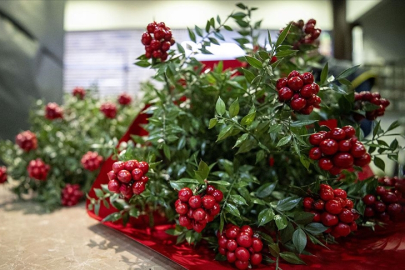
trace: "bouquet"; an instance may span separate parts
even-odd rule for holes
[[[397,162],[400,147],[397,140],[388,145],[383,137],[398,135],[394,131],[400,124],[395,121],[386,131],[381,128],[380,122],[376,122],[370,138],[365,138],[358,121],[383,115],[389,102],[376,93],[356,93],[347,78],[357,67],[350,68],[339,74],[330,75],[327,63],[319,74],[312,74],[317,59],[308,53],[316,48],[315,41],[322,31],[316,27],[316,20],[292,22],[282,29],[274,42],[269,31],[265,44],[258,44],[258,31],[261,21],[253,23],[252,14],[255,9],[238,3],[239,10],[222,19],[218,17],[209,19],[204,28],[188,29],[190,39],[198,44],[198,50],[187,54],[181,44],[176,44],[169,27],[162,22],[148,24],[141,41],[145,47],[145,54],[137,59],[136,65],[156,69],[156,74],[152,79],[164,84],[160,89],[153,83],[144,83],[143,88],[146,93],[144,103],[151,105],[142,112],[148,115],[148,123],[142,127],[149,133],[145,136],[133,135],[131,140],[114,153],[115,162],[108,169],[109,183],[94,190],[96,197],[89,197],[88,209],[98,214],[101,205],[117,209],[104,218],[103,222],[121,222],[126,226],[134,218],[149,214],[149,221],[153,225],[153,213],[157,213],[176,225],[166,233],[177,237],[177,243],[186,242],[193,245],[207,245],[217,253],[216,259],[242,269],[262,264],[275,264],[277,269],[280,261],[296,264],[304,264],[299,254],[308,254],[306,248],[309,241],[322,246],[339,238],[349,237],[357,231],[359,226],[373,227],[398,220],[403,212],[404,180],[390,177],[378,179],[371,175],[365,179],[359,179],[358,174],[367,169],[370,161],[384,171],[383,155]],[[211,70],[195,58],[196,54],[209,54],[210,46],[219,45],[224,38],[221,32],[234,30],[227,24],[229,20],[235,20],[241,37],[234,39],[246,53],[238,69],[224,69],[221,61]]]
[[[38,100],[30,115],[31,129],[20,133],[16,136],[15,141],[0,141],[0,157],[7,166],[2,168],[4,180],[5,183],[8,173],[11,190],[21,198],[29,197],[41,202],[47,212],[61,206],[71,206],[77,204],[83,197],[84,193],[89,191],[92,182],[105,158],[112,153],[111,149],[115,146],[117,139],[122,136],[133,117],[138,111],[131,103],[132,98],[127,94],[123,94],[118,97],[116,102],[107,101],[99,98],[95,90],[78,87],[73,90],[72,94],[65,94],[65,104],[61,106],[55,103],[45,104],[43,100]]]

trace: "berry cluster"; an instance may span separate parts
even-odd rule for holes
[[[80,190],[80,186],[77,184],[66,184],[66,185],[62,191],[61,201],[62,205],[67,206],[73,206],[77,204],[83,196],[83,192]]]
[[[366,206],[364,213],[364,217],[370,218],[374,217],[384,222],[388,222],[390,220],[395,220],[405,209],[402,205],[404,205],[405,201],[402,196],[403,192],[405,192],[405,179],[399,179],[398,177],[388,178],[390,177],[378,178],[379,186],[377,186],[375,195],[368,194],[363,197],[363,201]]]
[[[175,203],[175,209],[179,215],[179,224],[184,227],[188,229],[193,229],[197,232],[201,232],[205,227],[207,223],[212,221],[220,212],[220,207],[219,203],[223,200],[223,193],[212,186],[208,185],[206,190],[206,194],[202,196],[198,195],[194,195],[191,189],[187,187],[181,189],[178,193],[178,199]]]
[[[45,108],[45,117],[50,120],[58,119],[59,118],[63,118],[63,110],[58,104],[51,102],[52,103],[48,103]]]
[[[372,157],[367,152],[364,146],[355,136],[355,129],[351,126],[345,126],[342,128],[335,128],[327,132],[325,131],[321,131],[310,135],[309,142],[314,146],[309,153],[309,159],[318,160],[319,167],[323,170],[329,171],[331,174],[336,175],[340,173],[342,169],[349,169],[353,167],[353,165],[360,166],[364,166],[370,163]]]
[[[169,27],[166,26],[164,22],[158,23],[154,22],[147,25],[147,32],[143,32],[141,40],[142,44],[145,45],[145,57],[149,59],[149,58],[160,59],[162,62],[166,60],[168,56],[167,52],[170,48],[176,41],[172,38],[172,33]]]
[[[313,222],[319,222],[330,228],[324,233],[330,233],[335,238],[347,236],[351,232],[357,230],[357,224],[354,220],[358,219],[359,215],[355,209],[353,209],[353,201],[347,198],[346,190],[338,189],[334,190],[331,186],[324,184],[320,184],[319,199],[315,200],[311,197],[304,197],[303,204],[305,210],[314,214]]]
[[[316,23],[316,19],[309,19],[306,24],[305,24],[303,20],[299,20],[298,22],[292,22],[292,24],[298,28],[301,32],[301,37],[300,39],[294,46],[295,49],[299,47],[302,44],[313,44],[315,40],[319,37],[322,31],[319,28],[315,28]]]
[[[278,91],[278,95],[279,101],[288,103],[293,110],[302,114],[309,115],[313,111],[314,107],[318,109],[321,102],[321,98],[317,95],[319,91],[319,85],[314,82],[314,78],[311,72],[306,72],[302,74],[294,70],[289,74],[287,78],[280,78],[277,82],[276,87]]]
[[[97,170],[100,166],[103,160],[103,157],[97,154],[99,153],[95,152],[88,151],[86,154],[84,154],[81,160],[81,163],[82,165],[86,170],[93,171]]]
[[[131,96],[125,93],[123,93],[118,96],[118,103],[125,106],[126,105],[130,104],[132,101],[132,100]]]
[[[380,107],[376,109],[371,111],[367,111],[365,117],[368,120],[375,120],[376,118],[384,115],[386,107],[390,106],[390,101],[380,97],[382,96],[378,93],[372,93],[365,91],[359,93],[355,93],[355,102],[354,109],[357,110],[363,110],[364,106],[365,106],[366,102],[379,106]],[[355,113],[354,117],[356,121],[360,121],[364,118],[362,115]]]
[[[235,263],[236,268],[241,269],[247,269],[249,266],[249,261],[251,265],[259,265],[262,261],[262,256],[261,252],[263,248],[263,244],[261,240],[256,236],[255,236],[251,227],[247,225],[245,225],[240,228],[236,225],[228,224],[225,229],[222,233],[222,235],[218,235],[219,253],[226,256],[228,263]]]
[[[116,117],[117,111],[116,105],[110,102],[105,102],[100,106],[100,110],[107,118],[114,119]]]
[[[146,161],[130,160],[125,162],[119,161],[113,163],[111,171],[107,173],[109,179],[108,188],[111,192],[117,193],[121,193],[124,198],[129,199],[134,195],[132,194],[140,195],[145,189],[146,184],[149,179],[146,175],[149,169],[149,165]]]
[[[48,172],[50,168],[50,166],[46,164],[39,158],[30,161],[28,165],[27,169],[29,176],[30,177],[39,180],[46,180]]]
[[[85,94],[85,89],[81,87],[75,87],[73,90],[72,95],[76,97],[81,100],[83,100],[85,96],[86,92]]]
[[[7,180],[7,168],[4,166],[0,166],[0,184],[5,183]]]
[[[30,152],[29,151],[37,148],[37,138],[35,134],[33,132],[29,131],[23,131],[16,136],[16,143],[20,148],[26,152]]]

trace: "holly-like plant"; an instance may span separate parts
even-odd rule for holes
[[[275,263],[277,268],[280,260],[295,264],[302,264],[299,254],[305,253],[308,240],[320,245],[348,235],[364,222],[364,208],[360,202],[374,179],[359,182],[357,173],[371,161],[383,170],[385,165],[379,155],[386,155],[397,162],[400,147],[396,139],[389,145],[382,140],[383,135],[398,135],[391,132],[399,125],[396,121],[385,132],[377,121],[371,138],[366,140],[352,112],[367,114],[354,107],[355,97],[354,91],[346,77],[354,72],[357,67],[350,68],[337,75],[329,75],[327,63],[323,68],[319,81],[315,83],[307,53],[315,47],[311,42],[319,36],[320,30],[314,28],[316,21],[310,20],[305,27],[296,22],[288,24],[273,43],[269,32],[265,46],[258,46],[257,30],[261,22],[252,23],[252,8],[239,4],[240,11],[231,14],[224,20],[211,18],[203,29],[197,26],[189,31],[190,39],[199,44],[199,50],[187,55],[181,45],[177,43],[177,51],[167,50],[168,57],[161,60],[144,55],[139,57],[136,65],[156,69],[153,79],[165,83],[161,89],[150,83],[144,83],[145,103],[152,105],[144,112],[150,115],[144,128],[150,133],[146,136],[134,136],[127,149],[115,156],[119,161],[145,160],[151,164],[144,193],[129,198],[106,185],[96,191],[97,199],[91,198],[90,208],[97,212],[101,201],[120,210],[108,216],[103,221],[116,221],[120,219],[127,224],[129,217],[158,211],[178,224],[167,233],[177,236],[178,242],[198,243],[203,239],[219,251],[216,260],[227,260],[239,269],[246,269],[250,264]],[[247,55],[239,59],[243,67],[236,70],[224,69],[221,61],[212,69],[204,70],[204,65],[193,57],[198,53],[209,54],[210,46],[224,39],[220,31],[233,29],[225,23],[232,18],[240,27],[240,38],[235,39]],[[269,249],[266,253],[252,245],[255,238],[265,242]],[[339,127],[330,128],[320,124],[320,120],[334,119]],[[252,232],[240,229],[247,225],[252,226]]]
[[[75,88],[71,94],[65,94],[63,106],[53,103],[45,104],[43,100],[38,100],[31,112],[29,121],[31,125],[30,130],[18,134],[15,141],[0,141],[0,157],[7,166],[7,171],[11,189],[21,198],[32,198],[42,203],[46,211],[50,211],[62,205],[70,206],[76,204],[83,196],[83,192],[88,192],[101,166],[103,159],[109,156],[118,139],[124,134],[138,109],[130,105],[131,97],[123,94],[107,106],[108,111],[105,115],[106,106],[103,99],[99,98],[97,92],[90,89],[86,91],[82,88]],[[114,111],[110,112],[113,106]],[[87,152],[91,150],[96,152]]]

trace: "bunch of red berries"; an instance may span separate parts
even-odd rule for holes
[[[166,60],[168,56],[167,52],[170,48],[176,41],[172,38],[172,33],[169,27],[166,26],[164,22],[157,23],[153,22],[147,25],[147,32],[143,32],[141,40],[142,44],[145,45],[145,57],[149,59],[149,58],[160,59],[162,62]]]
[[[46,164],[39,158],[30,161],[28,165],[27,169],[29,176],[30,177],[39,180],[46,180],[48,172],[50,168],[50,166]]]
[[[103,157],[97,154],[99,153],[95,152],[88,151],[86,154],[84,154],[81,160],[81,163],[82,165],[86,170],[93,171],[97,170],[100,166],[103,160]]]
[[[32,132],[28,130],[29,131],[24,131],[20,133],[16,136],[16,143],[20,148],[26,152],[30,152],[29,151],[37,148],[37,139],[36,135]]]
[[[351,126],[345,126],[342,128],[335,128],[327,132],[325,131],[321,131],[310,135],[309,142],[314,146],[309,153],[309,159],[318,160],[319,167],[323,170],[329,171],[331,174],[336,175],[340,173],[342,169],[349,169],[353,167],[353,165],[360,166],[364,166],[370,163],[372,157],[367,152],[364,146],[355,136],[355,129]]]
[[[62,205],[67,206],[73,206],[77,204],[83,196],[83,192],[80,190],[80,186],[77,184],[66,184],[66,185],[62,191],[61,201]]]
[[[45,108],[45,117],[50,120],[58,119],[59,118],[63,118],[63,110],[58,104],[51,102],[52,103],[48,103]]]
[[[309,19],[305,25],[303,20],[299,20],[298,22],[292,22],[292,24],[298,28],[301,32],[301,37],[300,39],[294,46],[295,49],[299,47],[299,45],[304,44],[313,44],[315,40],[319,37],[322,31],[318,28],[315,28],[316,23],[316,19]]]
[[[111,192],[117,193],[121,193],[124,198],[129,199],[134,195],[132,194],[140,195],[145,189],[146,184],[149,179],[146,175],[149,169],[149,165],[146,161],[130,160],[125,162],[119,161],[113,163],[111,171],[107,173],[109,179],[108,188]]]
[[[132,101],[132,100],[131,96],[125,93],[123,93],[118,96],[118,103],[125,106],[126,105],[130,104]]]
[[[4,166],[0,166],[0,184],[5,183],[7,180],[7,168]]]
[[[110,102],[105,102],[100,106],[100,110],[107,118],[114,119],[116,117],[117,111],[116,105]]]
[[[319,91],[319,85],[314,82],[314,78],[311,72],[306,72],[302,74],[294,70],[289,74],[287,78],[280,78],[277,82],[276,87],[278,91],[278,95],[279,101],[288,103],[291,109],[297,112],[302,114],[309,115],[313,111],[314,107],[318,109],[321,102],[321,98],[317,95]]]
[[[191,189],[187,187],[183,188],[178,193],[178,199],[175,203],[175,209],[178,214],[180,214],[179,219],[179,224],[184,227],[188,229],[193,229],[197,232],[201,232],[205,227],[207,223],[212,221],[220,212],[220,207],[219,203],[223,200],[223,193],[212,186],[208,184],[205,195],[194,195]]]
[[[241,269],[247,269],[249,266],[249,261],[252,266],[259,265],[262,261],[262,256],[261,252],[263,248],[263,244],[261,240],[254,234],[252,229],[249,225],[245,225],[240,228],[237,226],[232,224],[228,224],[220,236],[218,231],[218,235],[219,253],[227,257],[227,261],[230,263],[235,263],[236,268]]]
[[[384,222],[388,222],[390,220],[395,220],[405,210],[403,206],[405,202],[404,198],[402,197],[402,193],[405,192],[405,179],[399,179],[398,177],[388,178],[390,177],[379,178],[378,182],[381,185],[377,186],[375,195],[368,194],[363,197],[363,201],[366,206],[364,213],[364,217],[370,218],[374,217]]]
[[[75,87],[73,90],[72,95],[76,97],[81,100],[83,100],[85,96],[86,92],[85,94],[85,89],[81,87]]]
[[[338,189],[334,190],[331,186],[321,183],[319,193],[319,199],[315,200],[311,197],[304,197],[303,204],[305,210],[314,214],[313,222],[320,222],[324,225],[330,228],[324,233],[330,233],[335,238],[344,237],[350,234],[350,232],[357,230],[357,223],[354,221],[358,219],[359,215],[355,209],[353,209],[353,201],[347,198],[346,190]]]
[[[390,101],[380,97],[382,96],[378,93],[372,93],[365,91],[359,93],[355,93],[355,102],[354,109],[357,110],[363,110],[363,109],[367,102],[378,106],[380,107],[376,109],[371,111],[366,111],[366,113],[365,118],[372,121],[376,119],[376,118],[384,115],[386,107],[390,106]],[[360,121],[365,117],[361,115],[356,113],[355,112],[354,117],[356,121]]]

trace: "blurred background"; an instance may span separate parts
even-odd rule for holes
[[[0,139],[13,139],[18,132],[28,128],[27,120],[30,106],[37,98],[62,103],[63,92],[70,92],[75,86],[96,87],[102,96],[115,95],[124,91],[134,96],[138,95],[139,84],[153,74],[152,70],[140,68],[133,65],[136,58],[145,52],[139,39],[147,24],[154,20],[158,22],[163,21],[173,30],[173,35],[178,43],[188,42],[187,27],[198,25],[203,28],[208,18],[218,15],[223,19],[235,9],[235,4],[242,1],[89,1],[61,0],[57,1],[37,0],[0,1]],[[405,1],[393,0],[346,0],[256,1],[244,0],[243,4],[260,8],[252,15],[255,21],[262,19],[263,41],[268,29],[276,39],[277,31],[293,20],[316,18],[318,27],[322,29],[319,52],[343,65],[363,65],[359,80],[371,80],[372,91],[377,91],[392,102],[382,122],[387,125],[400,116],[405,110],[405,100],[402,99],[405,88],[405,49],[403,45],[405,33]],[[220,53],[209,59],[229,59],[239,55],[239,51],[232,52],[227,49],[226,56]],[[227,43],[233,43],[232,39],[237,34],[229,32],[225,35]]]

